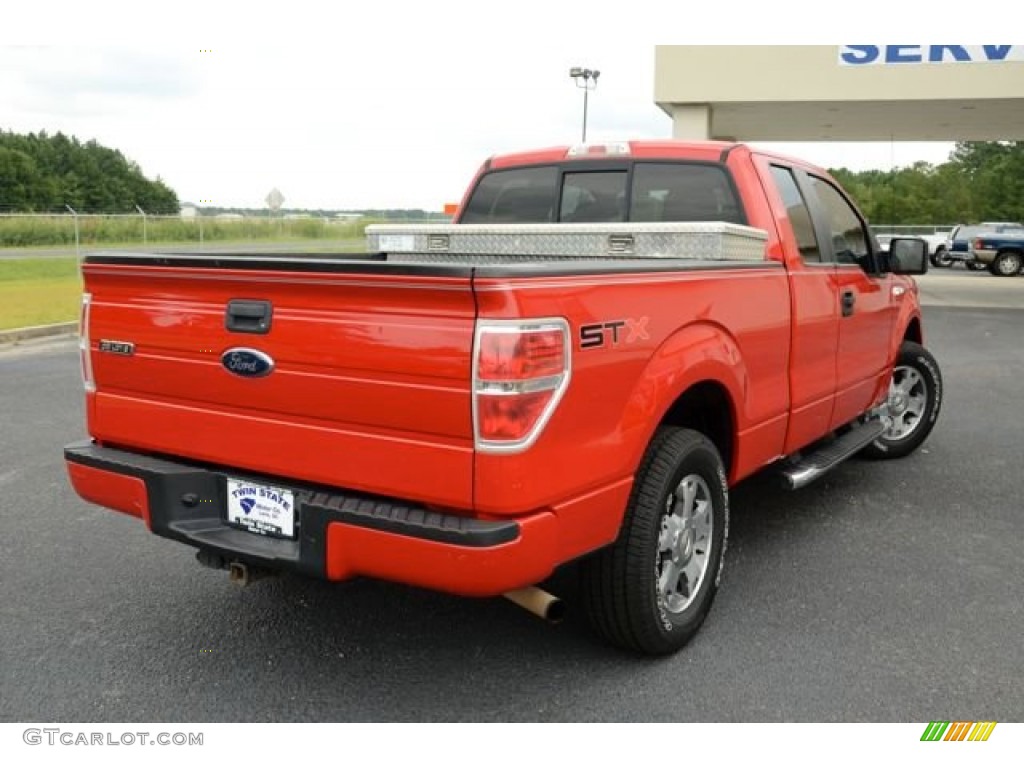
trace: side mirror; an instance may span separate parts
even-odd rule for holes
[[[900,237],[891,239],[887,256],[889,271],[898,275],[922,275],[927,272],[928,262],[927,258],[929,247],[925,240],[918,238],[904,238]]]

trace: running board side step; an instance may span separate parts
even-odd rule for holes
[[[785,466],[780,472],[786,489],[794,490],[804,487],[834,468],[882,435],[885,430],[885,424],[879,419],[873,419],[857,426],[835,440],[803,456],[796,461]]]

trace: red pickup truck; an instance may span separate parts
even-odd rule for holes
[[[923,346],[921,311],[912,277],[926,270],[926,243],[897,237],[883,254],[855,206],[826,171],[739,144],[660,141],[557,148],[491,158],[480,170],[448,228],[379,231],[367,253],[353,256],[221,254],[93,254],[85,258],[80,352],[90,439],[64,448],[70,479],[82,498],[141,518],[153,533],[194,546],[200,561],[245,580],[258,571],[288,569],[334,581],[365,575],[470,596],[545,597],[536,586],[562,564],[581,559],[581,598],[597,632],[614,644],[653,655],[676,651],[699,629],[718,587],[728,532],[728,488],[770,464],[792,489],[804,485],[852,455],[903,457],[919,446],[935,424],[943,396],[939,366]]]

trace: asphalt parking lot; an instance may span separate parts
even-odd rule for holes
[[[89,505],[72,493],[64,472],[61,447],[85,436],[75,344],[66,340],[0,351],[0,720],[68,722],[347,721],[841,721],[1024,720],[1024,609],[1024,509],[1020,489],[1024,447],[1024,280],[938,270],[922,279],[926,341],[942,365],[947,393],[938,425],[923,450],[900,462],[851,461],[806,490],[788,493],[763,474],[734,489],[732,527],[721,591],[705,627],[684,651],[664,660],[641,659],[604,646],[591,635],[576,610],[574,568],[557,573],[548,586],[568,601],[569,619],[559,626],[547,625],[504,600],[466,600],[373,581],[332,585],[288,576],[241,588],[197,565],[189,548],[150,535],[139,521]]]

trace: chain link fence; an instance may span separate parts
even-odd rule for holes
[[[199,244],[222,242],[316,240],[335,241],[364,239],[367,224],[385,222],[389,219],[364,217],[278,216],[227,214],[194,216],[131,214],[78,214],[70,212],[62,214],[28,214],[0,213],[0,247],[20,248],[115,245],[120,244]],[[956,225],[897,225],[873,224],[870,229],[876,234],[905,235],[909,236],[943,234],[950,232]],[[392,222],[417,223],[411,219],[396,219]]]
[[[871,224],[870,229],[875,235],[886,234],[908,236],[948,234],[955,228],[956,224],[936,225],[899,225]]]
[[[20,248],[81,246],[88,247],[110,244],[202,244],[214,242],[251,241],[328,240],[354,240],[363,238],[366,225],[381,219],[359,218],[337,218],[313,216],[245,216],[230,214],[211,216],[195,216],[128,214],[0,214],[0,247]]]

